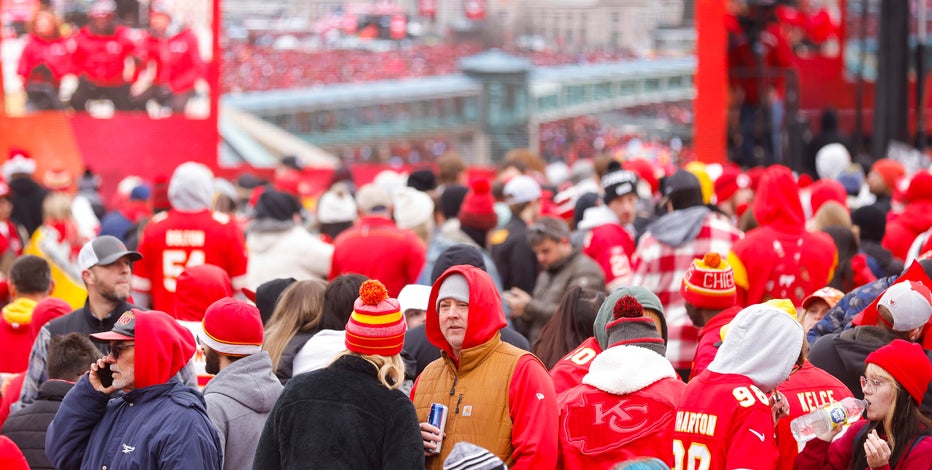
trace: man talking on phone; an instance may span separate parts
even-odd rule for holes
[[[219,437],[208,416],[202,394],[178,381],[175,376],[193,355],[196,347],[192,334],[165,312],[133,310],[122,313],[111,331],[91,335],[92,340],[109,343],[109,354],[90,365],[90,372],[81,378],[65,398],[49,428],[46,439],[46,454],[56,468],[220,469],[222,465]]]

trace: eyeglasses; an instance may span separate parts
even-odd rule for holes
[[[118,359],[120,356],[122,354],[129,349],[134,347],[135,343],[115,343],[110,348],[110,352],[114,359]]]
[[[892,383],[888,381],[874,378],[869,379],[861,375],[860,379],[860,383],[861,387],[864,392],[874,393],[878,387],[885,385],[892,385]]]

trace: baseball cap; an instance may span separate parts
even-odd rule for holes
[[[86,243],[81,249],[78,256],[78,264],[81,270],[86,270],[98,265],[103,266],[109,265],[115,262],[124,256],[129,256],[130,261],[137,261],[143,258],[139,252],[128,250],[124,244],[116,237],[109,235],[105,235],[96,238]]]
[[[533,178],[523,175],[517,175],[508,180],[503,189],[507,204],[520,204],[529,202],[541,198],[541,190],[540,186]]]
[[[404,312],[410,309],[428,310],[429,298],[432,286],[429,285],[407,284],[400,292],[397,299],[401,307],[401,311]]]
[[[136,309],[130,311],[124,312],[116,322],[110,331],[99,333],[89,335],[92,340],[100,342],[117,341],[131,340],[135,338]]]
[[[392,207],[391,197],[387,191],[381,187],[375,184],[367,184],[358,191],[356,197],[356,203],[360,211],[367,213],[379,210],[386,211]]]
[[[893,318],[893,325],[888,325],[893,331],[902,332],[910,331],[927,323],[932,313],[932,292],[923,284],[912,281],[904,281],[891,285],[881,296],[877,306],[884,306],[890,313]],[[883,322],[883,315],[879,319]]]
[[[834,307],[837,303],[845,294],[840,290],[830,287],[824,287],[811,294],[802,301],[802,308],[804,309],[808,308],[814,301],[820,299],[825,301],[830,308]]]

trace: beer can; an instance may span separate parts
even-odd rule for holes
[[[428,419],[428,423],[436,427],[440,430],[439,436],[440,440],[437,445],[437,449],[433,453],[439,453],[442,442],[448,411],[448,407],[445,405],[437,403],[432,403],[430,409]]]

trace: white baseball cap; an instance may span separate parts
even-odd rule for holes
[[[507,204],[520,204],[536,200],[541,197],[541,190],[540,186],[533,178],[523,175],[517,175],[508,180],[503,189]]]
[[[892,331],[906,332],[922,326],[928,322],[932,311],[932,292],[923,284],[912,281],[903,281],[895,284],[886,289],[878,302],[878,306],[884,306],[891,314],[893,318]]]

